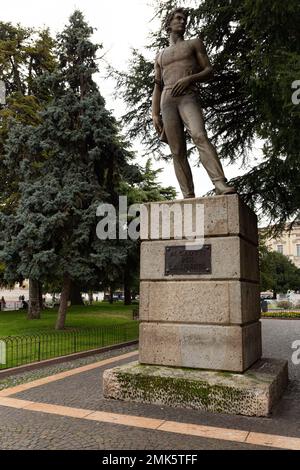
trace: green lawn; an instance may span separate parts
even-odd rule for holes
[[[120,324],[132,321],[132,311],[135,306],[125,306],[120,302],[112,304],[105,302],[100,302],[91,306],[73,306],[68,308],[66,324],[66,328],[90,328]],[[57,314],[57,309],[45,309],[41,315],[41,319],[37,320],[27,320],[25,311],[21,310],[17,311],[0,311],[0,337],[14,335],[20,335],[35,334],[41,331],[45,331],[49,332],[54,330]]]
[[[41,320],[27,320],[25,311],[18,311],[0,312],[0,338],[5,345],[5,360],[0,358],[0,370],[24,364],[70,354],[81,351],[90,350],[138,339],[138,322],[132,320],[132,311],[135,306],[125,306],[120,303],[116,303],[112,305],[103,302],[90,306],[70,307],[68,310],[66,326],[65,330],[58,332],[54,329],[57,311],[51,310],[43,310]]]

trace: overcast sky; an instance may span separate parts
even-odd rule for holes
[[[0,0],[1,20],[14,23],[20,23],[25,26],[33,26],[37,27],[48,26],[53,34],[61,31],[68,21],[69,17],[75,9],[81,10],[89,24],[97,29],[94,40],[103,44],[106,54],[105,58],[111,65],[125,71],[130,55],[130,48],[135,47],[142,49],[147,42],[147,37],[151,29],[155,27],[151,21],[154,12],[149,0],[110,0],[106,1],[86,0]],[[118,119],[125,109],[123,103],[115,100],[112,95],[116,84],[112,81],[100,76],[97,80],[102,94],[106,98],[107,106],[114,114]],[[197,196],[201,196],[213,187],[204,169],[194,167],[198,157],[196,155],[191,162]],[[171,185],[175,186],[181,198],[181,193],[175,176],[172,163],[154,162],[154,168],[162,167],[164,170],[159,179],[163,185]],[[238,165],[223,166],[227,179],[245,172],[245,169],[240,169]],[[145,165],[145,159],[137,158],[140,163]],[[134,149],[138,152],[140,147],[135,142]]]

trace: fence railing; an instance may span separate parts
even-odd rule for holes
[[[7,300],[5,304],[5,307],[2,307],[4,311],[14,311],[18,310],[22,308],[22,301],[13,301]]]
[[[118,344],[138,339],[138,325],[135,321],[131,323],[95,328],[74,329],[48,333],[43,331],[33,335],[14,336],[0,337],[0,370],[40,361],[51,358],[67,355],[78,352],[85,351]]]

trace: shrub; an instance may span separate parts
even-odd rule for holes
[[[284,300],[280,301],[277,302],[277,307],[281,308],[285,310],[289,309],[293,307],[293,304],[291,302]]]
[[[291,319],[300,318],[300,312],[290,311],[277,311],[275,312],[265,312],[267,313],[262,312],[261,317],[266,318],[287,318]]]

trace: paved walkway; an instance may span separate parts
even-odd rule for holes
[[[290,373],[292,380],[281,402],[276,408],[270,418],[255,418],[208,413],[194,410],[175,409],[167,407],[124,402],[104,399],[102,393],[102,374],[105,369],[137,359],[137,352],[128,350],[117,357],[115,351],[110,358],[103,358],[99,361],[0,391],[0,449],[133,449],[158,450],[243,449],[300,449],[300,366],[293,365],[290,360],[293,352],[291,345],[293,341],[300,338],[300,320],[263,320],[264,356],[287,358],[290,362]]]

